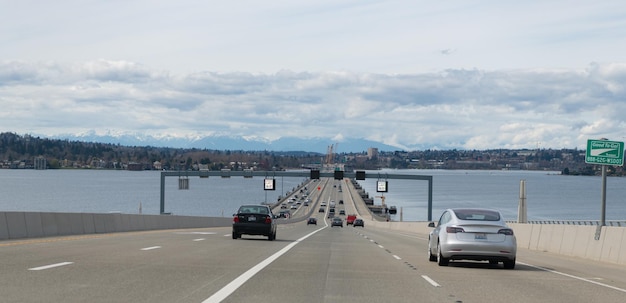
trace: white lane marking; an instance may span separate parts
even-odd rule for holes
[[[379,248],[384,249],[384,246],[380,245],[378,245]]]
[[[267,266],[301,242],[314,234],[327,227],[327,226],[316,230],[291,243],[271,256],[264,260],[245,272],[218,291],[210,297],[203,301],[202,303],[215,303],[220,302],[225,299],[240,287],[247,281]]]
[[[59,263],[43,266],[38,267],[30,268],[27,270],[36,271],[43,270],[58,267],[72,264],[75,262],[62,262],[60,263]]]
[[[395,255],[393,255],[394,258],[398,260],[402,260],[401,259],[399,256]]]
[[[432,286],[436,287],[440,287],[442,286],[435,281],[429,277],[425,275],[422,275],[423,280],[424,279],[432,285]]]
[[[199,241],[203,241],[206,239],[204,238],[199,238],[197,239],[192,240],[196,242]]]
[[[227,237],[228,237],[232,235],[233,234],[226,234],[222,236]]]
[[[152,246],[154,247],[149,247],[143,248],[140,250],[145,251],[152,250],[161,248],[161,246]]]
[[[517,263],[537,269],[543,270],[549,272],[560,275],[586,282],[601,286],[615,290],[626,293],[626,289],[620,288],[606,284],[595,281],[588,279],[572,275],[557,271],[538,266],[533,265],[521,262],[518,261]]]

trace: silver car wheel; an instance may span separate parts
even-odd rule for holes
[[[441,266],[447,266],[449,262],[449,260],[448,258],[444,258],[441,253],[441,248],[439,242],[437,245],[437,257],[438,265]]]
[[[429,239],[428,251],[429,261],[433,262],[437,261],[437,256],[432,253],[432,249],[430,245],[430,241]]]

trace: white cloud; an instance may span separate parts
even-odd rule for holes
[[[208,134],[230,134],[274,140],[281,137],[323,137],[336,140],[360,136],[402,148],[461,148],[536,147],[583,147],[588,137],[624,138],[626,103],[626,62],[622,62],[626,46],[626,8],[621,1],[570,2],[565,0],[512,2],[492,1],[297,1],[256,1],[216,2],[146,0],[86,3],[63,0],[33,4],[27,1],[12,2],[0,11],[3,27],[0,33],[0,130],[22,133],[53,134],[89,131],[138,132],[162,136],[198,136]]]
[[[38,81],[32,81],[33,77],[14,77],[0,86],[0,128],[4,131],[25,132],[48,135],[86,131],[114,130],[177,135],[185,134],[194,135],[228,134],[238,136],[263,137],[270,141],[282,137],[325,137],[339,142],[347,137],[372,139],[401,148],[429,147],[478,149],[489,148],[530,148],[540,144],[545,147],[584,147],[586,138],[605,137],[622,139],[625,121],[621,114],[626,110],[623,91],[614,89],[626,72],[626,65],[607,65],[595,64],[587,69],[594,72],[562,69],[481,71],[449,70],[444,74],[434,73],[393,75],[349,73],[296,73],[285,71],[273,74],[227,73],[203,73],[170,77],[130,62],[104,62],[100,60],[83,64],[93,77],[84,77],[85,70],[59,64],[28,64],[28,74],[35,74]],[[0,63],[0,70],[15,66],[15,62]]]

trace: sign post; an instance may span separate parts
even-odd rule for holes
[[[602,178],[601,201],[601,218],[599,227],[596,233],[596,240],[599,240],[600,232],[601,227],[606,225],[605,219],[606,211],[606,165],[623,166],[624,156],[624,142],[612,141],[605,139],[596,140],[588,139],[585,159],[585,163],[592,164],[602,165]]]

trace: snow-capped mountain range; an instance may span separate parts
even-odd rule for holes
[[[146,146],[180,148],[194,148],[216,150],[241,150],[258,151],[262,150],[273,151],[297,151],[326,153],[330,144],[335,146],[334,152],[366,152],[368,148],[376,148],[380,151],[394,151],[403,149],[365,139],[343,139],[338,143],[329,138],[308,138],[286,137],[271,141],[261,138],[250,138],[226,136],[205,136],[183,137],[165,136],[159,137],[140,134],[98,134],[94,132],[86,133],[49,136],[49,138],[76,141],[118,144],[126,146]]]

